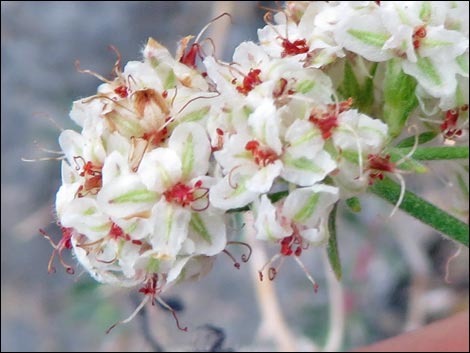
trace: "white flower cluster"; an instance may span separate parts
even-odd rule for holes
[[[152,38],[148,41],[142,62],[129,62],[122,72],[118,61],[115,66],[116,79],[101,84],[96,95],[74,102],[71,117],[82,129],[81,134],[67,129],[58,139],[67,159],[62,164],[62,185],[57,195],[56,211],[64,236],[61,247],[72,247],[78,260],[98,281],[126,286],[146,285],[141,292],[155,295],[177,281],[203,274],[209,269],[215,256],[223,251],[227,244],[225,219],[229,210],[251,207],[254,213],[257,238],[278,243],[280,255],[297,257],[310,245],[324,244],[328,237],[327,222],[329,214],[337,200],[361,194],[375,178],[382,178],[384,172],[393,172],[393,164],[380,155],[389,140],[387,124],[358,110],[354,100],[340,92],[335,74],[336,65],[350,59],[362,58],[362,77],[369,77],[370,62],[398,60],[404,71],[419,82],[415,93],[423,100],[433,97],[442,111],[464,105],[464,79],[468,79],[468,6],[459,2],[315,2],[288,2],[287,10],[275,14],[274,22],[259,30],[259,43],[245,42],[237,46],[231,63],[222,62],[213,56],[204,56],[201,70],[197,70],[196,59],[203,54],[197,41],[189,46],[190,36],[183,39],[176,58]],[[273,195],[288,190],[287,197],[275,201]]]

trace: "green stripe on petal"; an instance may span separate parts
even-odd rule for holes
[[[443,46],[447,46],[455,44],[453,43],[448,41],[435,39],[429,38],[425,38],[421,40],[421,46],[424,47],[429,48],[433,48]]]
[[[287,158],[283,161],[286,165],[300,170],[307,171],[315,173],[319,173],[323,172],[323,169],[322,169],[311,160],[305,157],[295,158]]]
[[[430,1],[424,1],[421,6],[420,12],[419,15],[420,19],[425,22],[428,22],[431,17],[432,9]]]
[[[229,196],[230,198],[238,196],[247,190],[245,183],[246,183],[246,178],[240,180],[236,186],[236,188],[231,192]]]
[[[467,56],[464,54],[463,54],[455,58],[458,65],[464,73],[468,74],[469,72],[469,65]]]
[[[305,94],[312,90],[315,85],[315,82],[311,80],[306,80],[299,82],[296,87],[296,91],[300,93]]]
[[[89,227],[90,230],[94,232],[102,232],[107,231],[110,227],[111,226],[107,223],[104,224],[96,226]]]
[[[163,87],[166,91],[167,90],[176,86],[176,77],[173,70],[170,70],[165,80]]]
[[[347,32],[354,37],[365,44],[377,47],[382,47],[389,38],[390,36],[387,34],[381,33],[377,33],[365,31],[351,29],[347,31]]]
[[[137,228],[138,227],[138,223],[136,222],[132,223],[131,225],[124,229],[125,233],[129,234],[134,232]]]
[[[319,131],[315,129],[316,130],[311,130],[309,131],[305,134],[301,136],[297,139],[291,142],[291,146],[295,147],[309,141],[315,137],[320,135]]]
[[[315,210],[315,209],[320,197],[320,193],[316,193],[311,196],[303,207],[294,215],[293,220],[297,222],[302,222],[306,220],[311,217]]]
[[[108,118],[117,126],[118,131],[122,134],[132,136],[141,136],[144,131],[140,124],[136,121],[126,118],[114,112],[113,112],[105,116]]]
[[[189,226],[197,233],[208,243],[212,246],[212,239],[204,223],[199,214],[195,213],[193,213],[190,221]]]
[[[158,273],[160,269],[160,262],[158,259],[154,258],[150,258],[147,264],[146,269],[148,273]]]
[[[84,211],[83,210],[83,215],[88,216],[94,214],[96,212],[96,208],[95,207],[91,207],[89,208]]]
[[[189,134],[186,142],[184,148],[182,156],[182,175],[183,179],[187,179],[189,176],[193,168],[194,164],[195,157],[194,154],[194,150],[193,135]]]
[[[180,120],[180,122],[196,122],[202,119],[206,116],[210,109],[210,106],[207,106],[200,109],[187,114],[188,115],[184,115]]]
[[[133,190],[115,198],[111,200],[110,199],[110,203],[133,203],[152,202],[156,201],[157,197],[157,193],[150,191],[146,189],[140,189],[138,190]]]
[[[427,58],[419,58],[417,62],[417,65],[421,72],[433,83],[438,86],[442,85],[442,80],[438,73],[436,69],[433,65],[430,59],[426,57]]]
[[[173,207],[169,206],[170,207],[167,207],[166,217],[165,226],[165,234],[166,232],[165,238],[167,242],[169,241],[173,224],[173,221],[174,211]]]

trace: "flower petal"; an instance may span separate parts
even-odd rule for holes
[[[310,187],[296,189],[289,194],[286,199],[283,208],[283,214],[290,219],[298,223],[311,227],[318,227],[320,222],[323,218],[327,217],[333,205],[338,199],[339,190],[335,187],[321,184],[317,184]]]
[[[168,146],[177,153],[182,164],[182,180],[186,181],[200,175],[205,175],[209,167],[209,161],[211,150],[209,139],[205,131],[201,125],[189,122],[178,125],[173,132],[169,140]]]
[[[158,148],[146,154],[139,165],[138,174],[148,189],[162,193],[181,179],[181,173],[182,165],[178,154],[173,150],[169,148]]]

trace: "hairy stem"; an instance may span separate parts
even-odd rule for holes
[[[403,200],[400,205],[399,208],[457,242],[468,247],[469,243],[469,229],[468,225],[451,215],[423,199],[410,191],[406,191]],[[397,203],[400,193],[400,185],[389,178],[385,178],[384,180],[375,182],[368,190],[393,204]]]

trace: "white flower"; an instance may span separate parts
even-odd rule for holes
[[[258,239],[279,242],[281,239],[281,255],[288,256],[294,254],[296,247],[301,247],[311,245],[318,245],[322,244],[327,240],[328,234],[326,227],[328,216],[333,206],[338,199],[339,192],[338,188],[322,184],[317,184],[310,187],[298,188],[290,192],[286,199],[273,205],[266,195],[261,196],[260,200],[254,203],[254,208],[256,217],[255,226]],[[301,250],[298,250],[296,256],[300,255]]]
[[[414,2],[385,2],[374,11],[366,12],[358,11],[346,14],[335,30],[335,40],[346,48],[372,61],[384,61],[395,57],[400,59],[404,72],[414,77],[426,92],[435,97],[447,96],[454,93],[456,89],[456,76],[458,69],[453,64],[468,48],[468,29],[463,28],[455,18],[455,12],[450,12],[449,20],[447,20],[448,5],[443,2],[418,1]]]

